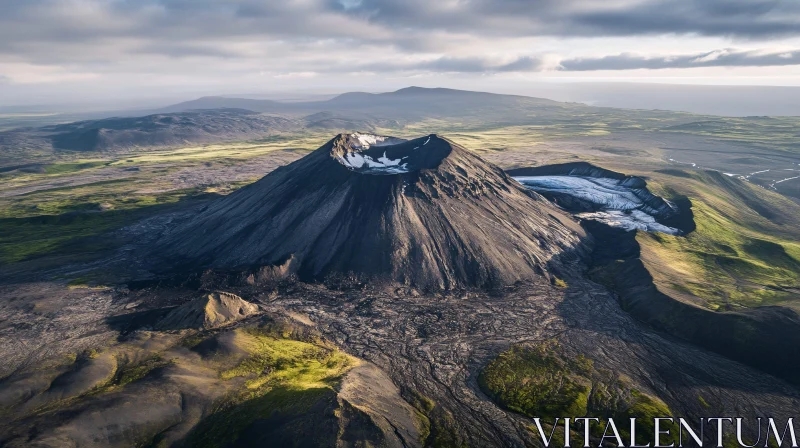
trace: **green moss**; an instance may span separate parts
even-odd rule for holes
[[[90,201],[75,191],[64,192],[64,197],[53,198],[51,193],[44,202],[27,198],[18,199],[18,206],[0,207],[0,264],[8,264],[43,256],[60,254],[72,256],[90,255],[113,246],[114,242],[107,238],[101,240],[99,236],[155,213],[160,213],[182,199],[198,197],[204,194],[191,189],[171,192],[160,196],[137,196],[131,197],[115,196],[113,192],[100,194],[96,190]],[[113,209],[101,213],[99,207],[100,202],[109,204]]]
[[[211,415],[200,423],[187,438],[186,446],[209,447],[222,447],[237,439],[240,433],[255,421],[280,416],[281,419],[300,418],[322,400],[335,400],[335,386],[347,370],[355,364],[354,359],[336,349],[306,341],[295,340],[281,337],[281,333],[289,335],[274,328],[235,329],[235,342],[237,346],[247,351],[250,355],[233,368],[220,372],[222,380],[246,377],[244,389],[233,394],[218,404]]]
[[[654,277],[657,284],[668,286],[678,292],[691,294],[701,299],[706,307],[713,310],[783,304],[797,299],[798,295],[790,290],[791,285],[800,284],[800,262],[792,255],[796,247],[780,233],[786,233],[783,227],[776,227],[741,203],[737,209],[731,209],[727,202],[735,199],[726,197],[725,191],[705,185],[706,192],[702,194],[702,198],[692,198],[693,208],[697,230],[684,237],[641,233],[636,236],[642,248],[642,257]]]
[[[551,345],[543,345],[531,348],[515,347],[501,354],[484,369],[479,378],[479,382],[483,389],[504,407],[531,417],[554,418],[571,415],[578,416],[586,414],[589,393],[591,384],[585,378],[590,374],[591,362],[582,357],[571,361],[553,354]]]
[[[43,171],[47,174],[67,174],[102,166],[110,164],[106,161],[88,161],[86,162],[58,163],[45,166]]]
[[[569,357],[556,344],[545,344],[532,347],[514,347],[501,354],[486,367],[479,378],[479,384],[494,400],[507,409],[532,417],[539,417],[544,422],[566,417],[574,418],[591,417],[600,419],[599,424],[593,424],[591,430],[594,437],[600,437],[609,418],[613,418],[617,422],[627,422],[631,418],[637,418],[637,440],[653,440],[654,433],[653,418],[671,418],[672,413],[667,405],[658,398],[636,390],[630,381],[611,372],[595,369],[592,361],[581,355]],[[630,440],[629,426],[618,425],[617,429],[625,441]],[[678,427],[673,424],[666,424],[661,428],[670,430],[673,435]],[[661,437],[669,443],[673,438]]]
[[[426,441],[426,445],[435,448],[463,448],[468,446],[462,439],[459,428],[452,415],[448,411],[438,410],[431,417],[431,431]]]
[[[256,389],[270,382],[285,384],[300,388],[325,387],[329,380],[337,378],[352,365],[353,361],[350,357],[335,349],[300,341],[275,337],[272,333],[257,329],[237,330],[237,345],[248,351],[250,355],[235,367],[221,372],[220,377],[225,380],[237,377],[247,377],[246,386],[250,389]]]
[[[188,336],[181,340],[181,345],[187,348],[193,348],[202,342],[207,339],[207,336],[202,333],[193,334]]]
[[[407,395],[410,395],[409,403],[413,406],[418,410],[426,415],[430,414],[432,412],[436,405],[435,401],[424,395],[418,392],[413,390],[409,390]]]
[[[644,441],[654,440],[655,434],[654,419],[671,417],[672,413],[666,404],[656,398],[632,389],[631,394],[632,399],[628,408],[621,412],[625,419],[633,418],[637,418],[637,439]],[[672,423],[662,425],[661,430],[670,430],[670,434],[661,438],[665,442],[661,445],[667,445],[676,440],[674,437],[677,433],[678,428],[677,424]],[[625,433],[625,437],[630,438],[629,431],[620,431]]]
[[[123,387],[128,384],[138,381],[144,378],[154,370],[167,366],[171,362],[163,360],[160,356],[156,355],[147,359],[142,362],[135,365],[126,366],[119,371],[113,384],[115,386]]]
[[[0,264],[16,262],[48,254],[63,253],[71,255],[77,255],[83,253],[90,253],[100,248],[97,240],[91,242],[87,241],[78,248],[67,246],[71,243],[89,237],[95,236],[121,226],[134,217],[121,213],[116,213],[99,214],[71,215],[17,219],[0,219]]]
[[[432,425],[430,417],[436,406],[436,402],[424,395],[412,389],[404,389],[403,396],[414,408],[418,424],[417,426],[420,430],[422,442],[428,439],[431,433],[431,427]]]

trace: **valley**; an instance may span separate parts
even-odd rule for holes
[[[327,102],[295,104],[216,98],[198,100],[205,112],[190,112],[197,104],[172,106],[143,121],[130,118],[0,132],[0,346],[5,362],[0,371],[0,444],[7,446],[243,446],[279,440],[287,446],[423,446],[539,446],[531,417],[593,416],[601,419],[658,416],[762,415],[791,417],[800,399],[797,366],[800,329],[800,180],[791,177],[800,164],[795,118],[722,118],[661,111],[634,111],[442,89],[412,89],[385,95],[347,94]],[[247,112],[213,112],[211,108],[249,108]]]

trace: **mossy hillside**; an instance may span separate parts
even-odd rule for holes
[[[199,423],[187,439],[188,446],[211,447],[226,446],[233,441],[255,421],[279,416],[283,419],[299,418],[316,406],[328,407],[323,401],[335,399],[335,387],[347,371],[356,364],[356,360],[334,348],[312,339],[300,340],[286,338],[291,332],[268,327],[235,329],[235,345],[248,353],[236,366],[220,371],[220,378],[225,381],[232,381],[237,378],[244,379],[244,387],[218,404],[211,415]]]
[[[480,387],[501,406],[532,418],[539,417],[543,423],[553,422],[558,418],[599,418],[600,422],[591,426],[593,437],[601,437],[608,419],[612,418],[617,422],[628,422],[630,418],[637,418],[637,440],[653,440],[653,417],[672,417],[672,412],[666,404],[658,398],[638,390],[630,381],[611,372],[597,369],[591,360],[581,355],[568,356],[555,342],[531,346],[515,346],[504,352],[488,364],[479,377]],[[617,428],[625,441],[630,440],[629,426],[617,424]]]
[[[718,173],[699,172],[677,182],[672,179],[658,179],[654,187],[667,195],[681,194],[690,197],[697,229],[684,237],[640,232],[637,236],[642,252],[642,257],[658,286],[697,297],[701,305],[713,310],[770,305],[796,306],[799,298],[796,289],[800,284],[800,228],[796,224],[800,218],[800,206],[779,195],[736,179],[722,179]]]
[[[283,386],[277,386],[262,394],[241,402],[234,406],[219,410],[202,420],[186,438],[183,446],[202,448],[212,448],[225,447],[236,441],[249,426],[258,420],[265,420],[275,416],[285,422],[294,419],[300,420],[310,412],[315,405],[325,401],[335,401],[335,393],[331,388],[321,387],[305,389],[296,389]],[[301,425],[297,429],[299,434],[304,434],[312,441],[318,434],[305,434]]]
[[[203,443],[198,446],[225,446],[254,421],[279,416],[274,428],[283,428],[280,418],[302,416],[313,408],[317,411],[336,408],[337,386],[342,377],[358,361],[321,340],[307,328],[295,326],[288,322],[264,317],[256,326],[216,331],[190,331],[178,333],[142,332],[137,337],[102,348],[70,353],[55,360],[43,374],[52,382],[55,377],[63,378],[49,388],[56,390],[64,384],[83,383],[86,375],[95,375],[97,380],[73,394],[60,396],[55,400],[43,403],[27,415],[15,415],[14,418],[30,417],[60,419],[70,407],[90,407],[99,403],[110,403],[119,397],[129,402],[159,401],[158,395],[178,388],[196,397],[196,385],[209,381],[220,382],[219,386],[208,398],[217,397],[205,404],[207,417],[199,422],[196,431]],[[169,426],[169,422],[149,423],[132,430],[127,436],[143,441],[141,446],[159,446],[159,434]],[[170,379],[165,383],[161,382],[162,376]]]
[[[304,389],[328,386],[327,379],[336,378],[354,364],[353,359],[335,349],[300,341],[278,337],[273,333],[258,329],[236,329],[236,345],[251,354],[237,366],[221,372],[221,379],[226,380],[237,377],[248,377],[246,384],[247,389],[257,389],[268,383],[278,383],[288,386]]]
[[[535,416],[550,419],[572,415],[579,416],[586,415],[591,382],[586,380],[591,374],[591,362],[582,357],[572,360],[553,355],[550,347],[538,346],[536,347],[514,347],[502,353],[488,365],[479,378],[481,386],[506,408],[530,416]]]

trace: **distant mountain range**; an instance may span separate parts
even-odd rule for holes
[[[410,87],[393,92],[378,94],[358,92],[346,93],[326,101],[284,103],[270,100],[220,97],[207,97],[166,107],[141,117],[117,117],[32,128],[17,129],[0,133],[0,152],[35,148],[47,150],[88,151],[109,151],[169,147],[191,144],[204,144],[255,139],[279,133],[307,128],[346,131],[371,131],[377,128],[400,128],[409,123],[430,119],[456,119],[464,123],[520,124],[529,123],[535,118],[562,116],[574,109],[590,110],[588,106],[564,103],[536,98],[436,88],[432,89]]]
[[[169,106],[155,112],[162,113],[184,112],[201,109],[238,108],[265,113],[288,114],[298,114],[302,115],[322,111],[339,111],[351,113],[376,114],[409,119],[427,115],[434,116],[460,116],[473,114],[475,109],[490,110],[494,108],[547,107],[565,107],[562,103],[545,99],[513,95],[506,95],[440,88],[408,87],[397,91],[377,94],[361,92],[344,93],[326,101],[296,102],[289,103],[267,100],[210,96]]]
[[[253,140],[279,134],[307,130],[322,130],[334,133],[359,131],[380,132],[403,129],[412,124],[424,126],[436,123],[437,128],[446,121],[450,130],[468,130],[477,131],[506,126],[538,126],[542,129],[554,129],[567,126],[578,135],[599,125],[609,132],[616,130],[679,130],[688,123],[727,119],[667,111],[618,109],[514,95],[507,95],[440,88],[409,87],[392,92],[380,93],[349,92],[324,101],[282,102],[272,100],[229,97],[205,97],[156,110],[136,112],[143,116],[130,116],[123,113],[117,117],[86,120],[40,127],[29,127],[0,132],[0,155],[21,154],[37,151],[39,155],[60,151],[124,151]]]

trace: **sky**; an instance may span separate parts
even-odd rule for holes
[[[548,83],[609,82],[800,86],[800,0],[270,0],[0,0],[0,105],[49,103],[170,100],[212,94],[298,92],[387,91],[411,85],[437,86],[524,94]]]

